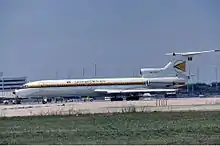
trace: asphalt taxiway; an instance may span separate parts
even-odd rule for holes
[[[0,116],[12,117],[15,116],[20,116],[43,115],[52,115],[50,114],[56,115],[61,114],[94,113],[107,113],[129,111],[135,110],[138,111],[175,111],[198,110],[220,110],[220,98],[183,98],[181,99],[165,99],[155,100],[155,99],[144,101],[113,101],[115,102],[107,101],[85,102],[80,102],[58,103],[45,104],[15,105],[4,105],[0,106]]]

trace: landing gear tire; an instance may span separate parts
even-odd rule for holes
[[[139,97],[137,96],[130,96],[132,97],[127,97],[126,100],[129,101],[139,100]]]
[[[42,102],[42,104],[46,104],[47,103],[47,99],[43,99]]]
[[[21,100],[19,99],[18,98],[15,102],[15,104],[21,104]]]
[[[164,94],[164,98],[168,98],[168,94]]]
[[[111,98],[111,101],[123,101],[123,98],[119,98],[115,97],[116,98]]]

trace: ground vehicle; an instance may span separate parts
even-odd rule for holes
[[[84,97],[81,99],[85,102],[88,101],[92,101],[91,102],[95,99],[94,98],[87,96],[88,97]]]

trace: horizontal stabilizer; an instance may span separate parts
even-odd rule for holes
[[[178,55],[185,56],[190,56],[197,55],[205,53],[214,52],[219,52],[220,50],[220,49],[214,49],[216,50],[211,50],[196,52],[187,52],[175,53],[175,52],[164,54],[166,55],[170,55],[174,56]]]

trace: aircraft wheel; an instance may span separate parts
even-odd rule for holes
[[[128,101],[139,100],[139,97],[137,96],[130,96],[132,97],[127,97],[126,100]]]
[[[115,97],[116,98],[111,98],[111,101],[123,101],[123,98],[119,98]]]
[[[21,104],[21,100],[20,99],[16,99],[14,104]]]

